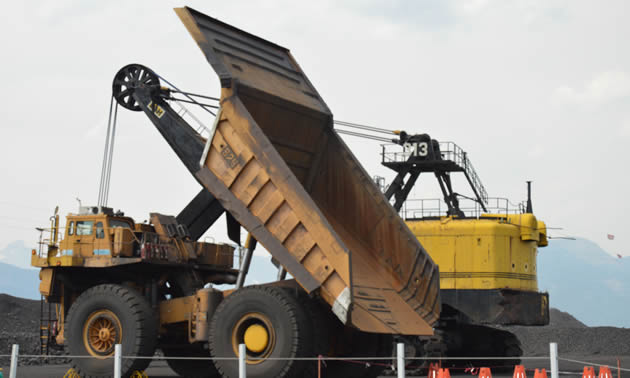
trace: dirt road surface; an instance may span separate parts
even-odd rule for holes
[[[22,378],[62,378],[69,368],[69,365],[43,365],[41,366],[19,366],[17,377]],[[149,378],[167,378],[178,377],[166,364],[164,361],[156,361],[145,371]],[[583,364],[560,360],[559,365],[560,377],[582,377]],[[588,357],[580,356],[560,356],[561,360],[563,358],[590,362],[594,364],[607,364],[613,366],[617,366],[617,357],[611,356],[592,356]],[[549,371],[550,368],[548,360],[524,360],[523,364],[526,368],[528,377],[533,377],[535,368],[545,368]],[[472,375],[462,370],[451,370],[451,377],[472,377]],[[630,356],[619,357],[621,368],[630,368]],[[512,377],[512,371],[493,371],[493,377]],[[8,366],[2,366],[4,377],[9,377],[9,372]],[[622,371],[621,376],[630,377],[630,371]],[[617,370],[613,369],[613,376],[617,378]],[[596,375],[599,369],[595,365]]]

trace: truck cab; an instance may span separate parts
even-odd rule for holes
[[[76,215],[71,214],[67,216],[67,221],[64,240],[60,242],[58,254],[62,256],[75,256],[83,258],[98,256],[125,256],[129,257],[133,256],[135,233],[135,222],[128,217],[114,215],[111,209],[103,209],[95,214],[90,211],[83,211]]]
[[[150,213],[150,223],[136,223],[133,219],[106,207],[81,207],[78,214],[67,214],[65,227],[59,226],[59,217],[55,213],[50,230],[51,237],[40,243],[47,246],[47,252],[33,250],[31,265],[38,267],[61,266],[81,266],[96,267],[143,262],[152,263],[181,263],[194,262],[215,267],[221,270],[232,268],[234,248],[228,245],[193,241],[184,225],[178,223],[174,217],[157,213]]]

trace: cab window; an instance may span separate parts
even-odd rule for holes
[[[70,237],[71,236],[74,234],[74,221],[71,221],[68,226],[68,230],[67,233]]]
[[[131,228],[131,225],[128,223],[124,221],[115,219],[109,219],[109,224],[110,228]]]
[[[77,236],[84,235],[92,235],[93,221],[77,221],[76,224],[76,234]]]
[[[103,239],[104,237],[104,232],[103,223],[101,222],[97,222],[96,225],[96,238],[99,239]]]

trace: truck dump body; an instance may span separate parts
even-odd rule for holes
[[[333,129],[331,112],[287,50],[188,8],[179,8],[177,13],[220,78],[222,88],[221,107],[209,139],[203,140],[191,130],[181,130],[175,125],[184,122],[165,102],[139,89],[133,96],[196,178],[242,226],[246,228],[299,283],[308,293],[317,290],[343,322],[369,332],[400,334],[430,334],[440,311],[438,268]]]

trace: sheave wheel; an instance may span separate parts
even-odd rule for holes
[[[220,359],[225,357],[233,358],[238,356],[238,344],[245,344],[247,349],[247,377],[253,378],[282,377],[303,377],[307,369],[317,368],[313,361],[287,360],[276,358],[312,357],[312,330],[304,309],[290,292],[282,288],[254,286],[240,289],[228,296],[219,306],[213,316],[210,327],[210,351],[215,360],[215,366],[224,378],[238,378],[238,361]]]
[[[112,377],[114,362],[112,358],[106,358],[113,355],[115,344],[122,344],[122,355],[127,356],[152,356],[155,350],[158,328],[158,323],[149,304],[146,299],[133,289],[113,284],[106,284],[92,287],[81,294],[70,307],[65,323],[66,348],[71,356],[90,356],[95,358],[80,358],[72,359],[72,366],[80,376],[97,378],[102,377]],[[122,376],[128,376],[137,370],[144,370],[151,361],[147,359],[124,358],[122,362]]]
[[[220,375],[211,360],[167,359],[167,363],[172,370],[182,377],[189,378],[220,378]],[[210,357],[210,353],[200,345],[192,345],[188,346],[176,348],[162,348],[163,353],[167,357]]]

